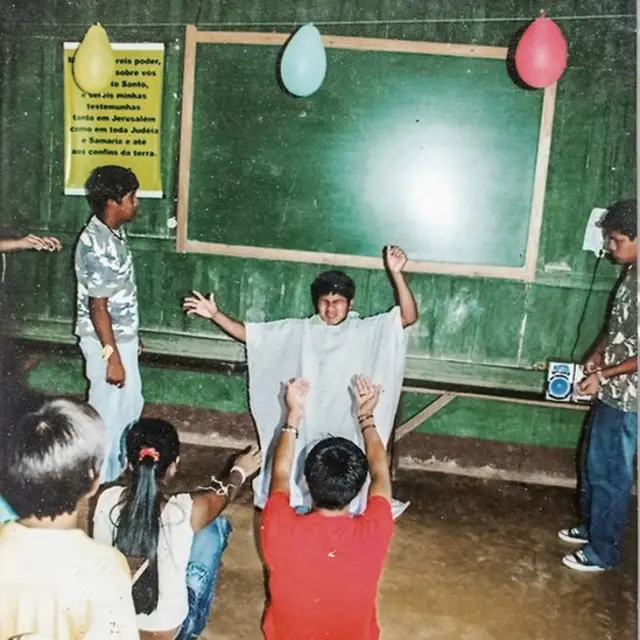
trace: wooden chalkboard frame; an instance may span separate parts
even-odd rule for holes
[[[207,43],[224,44],[283,45],[291,34],[220,31],[199,31],[195,25],[187,25],[185,39],[177,211],[177,252],[207,253],[247,258],[291,261],[362,268],[383,268],[382,260],[374,257],[225,244],[192,240],[188,240],[188,222],[193,115],[197,45]],[[512,267],[408,260],[406,271],[466,276],[478,276],[517,279],[530,282],[535,279],[540,239],[556,97],[556,83],[544,90],[531,208],[524,266]],[[506,60],[507,47],[482,46],[325,35],[322,39],[324,46],[332,48],[500,59]]]

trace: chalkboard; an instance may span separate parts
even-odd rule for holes
[[[480,57],[327,47],[328,75],[319,91],[305,100],[288,95],[279,84],[276,72],[279,45],[207,42],[198,44],[193,67],[188,184],[188,207],[182,214],[183,250],[199,250],[274,258],[314,260],[359,265],[358,257],[378,260],[383,244],[402,245],[415,263],[467,266],[497,268],[497,276],[524,273],[528,244],[536,245],[539,224],[532,224],[536,185],[540,180],[539,148],[543,118],[543,92],[522,90],[507,75],[504,57]]]

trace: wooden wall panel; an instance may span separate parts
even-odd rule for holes
[[[167,44],[163,123],[162,170],[167,197],[160,201],[143,200],[140,218],[131,228],[140,292],[143,326],[157,349],[203,354],[202,344],[210,345],[210,354],[243,354],[206,323],[183,318],[178,300],[194,286],[204,291],[215,290],[224,309],[247,320],[272,319],[309,313],[308,284],[318,270],[317,266],[175,253],[174,233],[166,226],[175,209],[184,25],[195,21],[203,28],[264,31],[293,29],[294,25],[314,20],[325,33],[508,46],[515,30],[537,15],[540,7],[531,1],[469,2],[461,0],[438,0],[431,3],[353,0],[287,3],[270,0],[201,1],[157,0],[141,3],[106,0],[87,2],[52,1],[43,11],[41,4],[29,0],[6,7],[2,38],[0,228],[20,233],[30,230],[60,234],[68,248],[59,257],[11,256],[7,284],[21,304],[13,310],[16,318],[39,320],[38,331],[50,324],[50,334],[72,341],[73,287],[70,249],[89,212],[82,198],[62,196],[62,41],[80,39],[89,23],[103,20],[113,41],[161,41]],[[560,82],[536,283],[530,283],[413,274],[410,279],[421,307],[421,323],[410,333],[410,371],[426,377],[444,375],[461,381],[494,380],[497,385],[514,378],[527,388],[540,388],[542,377],[533,366],[550,356],[568,357],[595,258],[580,251],[581,239],[590,208],[635,195],[635,5],[627,0],[564,2],[554,3],[554,16],[568,36],[571,66]],[[357,308],[363,313],[372,313],[393,303],[384,273],[350,269],[358,284]],[[602,265],[580,347],[585,348],[601,317],[615,271],[610,265]],[[203,336],[220,338],[218,342],[202,343]]]

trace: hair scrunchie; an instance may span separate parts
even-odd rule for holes
[[[159,462],[160,456],[158,452],[155,448],[151,447],[142,447],[139,452],[138,459],[140,461],[147,457],[151,457],[155,462]]]

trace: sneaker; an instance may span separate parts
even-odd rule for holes
[[[590,560],[586,555],[582,549],[566,555],[562,559],[562,563],[569,568],[577,571],[586,572],[601,572],[607,570],[603,567]]]
[[[567,529],[561,529],[558,533],[558,538],[563,541],[568,543],[583,544],[587,544],[588,540],[582,527],[578,526]]]

